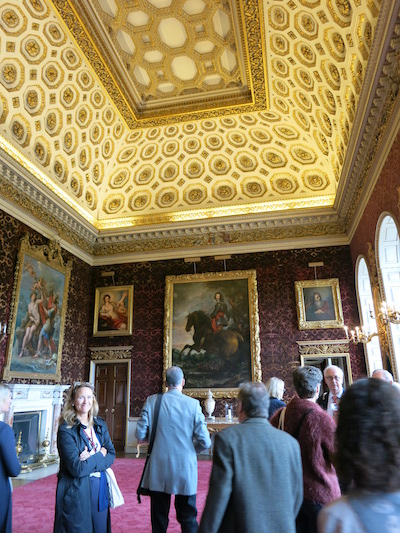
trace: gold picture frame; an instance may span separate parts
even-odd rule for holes
[[[343,327],[344,324],[339,285],[339,281],[336,277],[331,279],[296,281],[295,286],[296,299],[298,319],[298,325],[300,330],[337,328]]]
[[[125,286],[113,286],[96,288],[95,293],[94,319],[93,324],[93,337],[104,336],[110,337],[113,336],[127,336],[132,335],[133,317],[133,285]]]
[[[261,381],[260,343],[259,336],[258,297],[255,270],[209,273],[166,277],[164,337],[164,371],[172,365],[181,366],[185,375],[185,394],[200,398],[205,397],[210,388],[216,398],[237,398],[239,384],[245,381]]]
[[[68,290],[72,265],[71,261],[65,264],[60,245],[54,241],[49,241],[48,245],[31,245],[27,234],[21,241],[17,260],[11,308],[11,328],[9,332],[7,351],[7,360],[2,379],[7,380],[14,378],[40,379],[61,381],[61,365],[64,330],[67,308]]]

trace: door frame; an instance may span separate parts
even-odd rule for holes
[[[126,422],[125,433],[124,451],[127,447],[128,431],[130,408],[131,384],[131,351],[134,346],[124,346],[122,347],[89,347],[91,355],[89,378],[89,382],[95,385],[96,367],[97,364],[119,364],[124,363],[128,364],[127,381]]]

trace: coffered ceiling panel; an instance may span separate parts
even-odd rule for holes
[[[210,251],[210,246],[268,247],[272,241],[325,235],[343,243],[367,182],[377,178],[371,170],[371,142],[381,143],[398,103],[390,84],[398,83],[398,2],[374,0],[256,0],[238,1],[188,0],[10,0],[0,3],[0,143],[2,167],[0,174],[0,204],[28,214],[91,262],[169,254],[173,256]],[[378,109],[389,111],[384,123],[374,120]]]

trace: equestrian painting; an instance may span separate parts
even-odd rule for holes
[[[202,397],[211,387],[217,397],[234,397],[240,384],[246,381],[259,381],[261,377],[258,332],[257,292],[255,271],[232,271],[234,272],[212,273],[177,276],[167,276],[166,283],[164,357],[164,366],[177,365],[183,369],[186,381],[185,392],[194,396]]]

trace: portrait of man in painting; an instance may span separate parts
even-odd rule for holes
[[[318,289],[314,288],[304,288],[304,295],[306,303],[306,320],[309,321],[335,320],[335,312],[333,302],[331,287],[319,287]]]
[[[186,389],[235,388],[245,381],[252,381],[255,352],[253,342],[254,322],[258,316],[255,310],[250,307],[249,291],[255,290],[255,278],[253,287],[246,274],[239,279],[224,279],[214,275],[200,275],[191,281],[188,275],[184,283],[175,282],[171,284],[172,300],[172,308],[169,313],[171,319],[167,326],[167,338],[171,343],[171,359],[165,363],[179,366],[184,370],[186,381]]]

